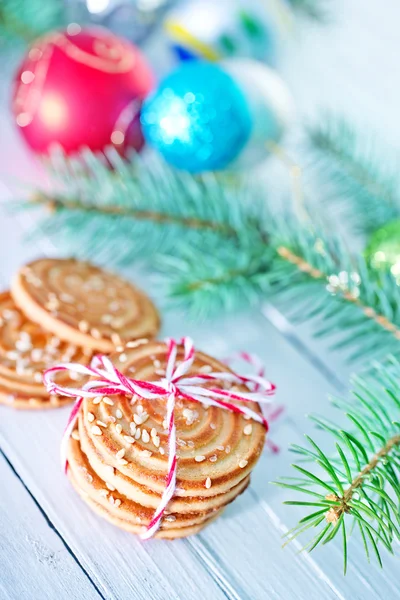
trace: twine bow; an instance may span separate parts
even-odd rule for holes
[[[223,372],[199,373],[186,377],[195,359],[195,350],[191,338],[185,337],[180,341],[184,348],[184,357],[181,363],[176,363],[178,344],[174,339],[168,340],[166,375],[157,382],[144,381],[128,378],[115,368],[109,358],[103,355],[94,357],[89,367],[74,363],[60,364],[45,371],[43,380],[48,392],[76,398],[63,437],[61,448],[61,455],[64,469],[67,470],[67,444],[76,422],[83,399],[103,395],[126,394],[148,400],[155,400],[166,396],[167,402],[168,445],[169,445],[166,485],[159,504],[145,532],[141,536],[143,540],[153,536],[159,528],[165,509],[175,493],[177,466],[177,440],[174,416],[175,401],[178,397],[191,401],[199,402],[207,406],[216,406],[220,408],[245,415],[262,424],[268,432],[268,423],[264,416],[245,406],[238,406],[231,401],[269,403],[276,387],[261,375],[242,376],[235,373]],[[58,385],[52,378],[60,371],[66,371],[92,376],[91,380],[87,381],[81,388],[71,388]],[[255,391],[240,392],[210,387],[202,387],[203,385],[221,381],[226,383],[253,386]],[[246,360],[250,362],[248,354]]]

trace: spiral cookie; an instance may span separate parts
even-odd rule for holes
[[[48,394],[42,383],[42,371],[57,362],[77,362],[86,363],[90,361],[92,352],[62,341],[54,335],[43,330],[40,326],[26,318],[22,312],[16,306],[9,292],[0,293],[0,402],[17,408],[51,408],[67,404],[72,400],[68,398]],[[56,376],[59,383],[63,382],[67,385],[75,385],[68,373],[61,373]]]
[[[15,302],[29,318],[60,338],[77,345],[104,352],[110,352],[127,341],[138,338],[153,337],[159,329],[159,318],[155,307],[147,296],[129,283],[118,276],[103,270],[89,263],[70,259],[39,259],[22,268],[12,281],[11,292]]]
[[[153,401],[119,395],[86,398],[82,404],[76,428],[72,433],[68,447],[68,475],[79,494],[97,513],[123,529],[138,534],[143,532],[152,519],[166,485],[168,454],[168,438],[165,397]],[[214,406],[207,407],[202,404],[177,397],[175,409],[178,448],[177,459],[177,478],[174,496],[168,505],[156,537],[175,538],[196,533],[220,514],[226,505],[246,488],[265,441],[265,429],[260,423],[247,419],[240,414]],[[109,357],[114,366],[129,377],[145,381],[160,380],[165,374],[167,352],[166,345],[160,342],[138,343],[134,347]],[[217,360],[197,351],[191,373],[226,372],[228,368]],[[257,403],[246,403],[257,413],[261,412]],[[225,387],[214,381],[213,387]],[[177,360],[183,359],[181,348]]]

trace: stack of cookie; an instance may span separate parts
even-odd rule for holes
[[[165,397],[155,400],[147,400],[121,395],[84,398],[77,422],[68,443],[68,476],[82,498],[95,512],[121,528],[137,534],[143,534],[152,519],[165,489],[168,466],[168,436]],[[218,516],[226,505],[249,485],[250,474],[261,453],[265,439],[265,430],[262,424],[249,419],[240,414],[214,406],[207,407],[202,404],[177,397],[174,414],[177,431],[177,479],[175,492],[155,537],[174,539],[196,533]],[[124,351],[110,355],[111,362],[117,369],[135,380],[154,381],[162,379],[166,374],[167,346],[161,342],[139,340],[128,344]],[[197,352],[190,373],[227,372],[227,366],[202,353]],[[259,404],[247,403],[256,413],[261,414]],[[178,350],[177,365],[182,358],[183,349]],[[241,385],[237,391],[249,390]]]
[[[42,383],[42,371],[54,364],[62,362],[77,362],[88,364],[94,351],[107,353],[124,346],[126,342],[138,338],[153,337],[159,330],[159,316],[154,306],[146,295],[124,280],[91,264],[71,259],[39,259],[21,268],[13,280],[10,292],[0,293],[0,402],[18,408],[50,408],[69,403],[72,399],[48,394]],[[65,385],[74,385],[70,375],[60,374],[57,381]]]

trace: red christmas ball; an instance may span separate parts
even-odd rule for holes
[[[140,50],[130,43],[101,28],[83,29],[76,24],[70,24],[66,31],[55,31],[36,40],[30,48],[15,77],[12,107],[16,122],[29,146],[38,153],[46,153],[57,143],[68,153],[73,153],[86,146],[95,151],[103,150],[106,145],[114,145],[123,155],[129,146],[139,151],[143,144],[143,138],[140,126],[139,112],[142,101],[156,83],[153,74]]]

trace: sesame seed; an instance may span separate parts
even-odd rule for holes
[[[93,422],[95,418],[95,415],[93,413],[89,412],[88,413],[87,417],[89,422]]]
[[[109,397],[105,396],[106,397],[103,397],[102,401],[106,404],[113,407],[114,403]]]
[[[71,435],[71,437],[75,440],[79,441],[80,439],[79,433],[78,430],[74,430]]]
[[[93,327],[90,331],[91,336],[96,339],[99,339],[101,336],[100,331],[98,329],[94,328]]]
[[[106,324],[110,324],[112,320],[112,316],[108,314],[105,314],[101,316],[101,323]]]
[[[154,363],[155,368],[157,368],[157,369],[161,367],[161,362],[157,359],[155,359],[153,365]]]
[[[216,429],[216,424],[214,423],[210,423],[210,428],[214,430]]]
[[[106,484],[107,488],[111,491],[115,491],[115,489],[116,489],[114,485],[108,482],[106,482]]]
[[[120,362],[125,363],[127,361],[127,357],[126,353],[121,353],[119,356],[119,358]]]
[[[135,424],[140,425],[142,423],[141,418],[140,416],[135,413],[133,416]]]
[[[191,448],[194,448],[195,445],[193,441],[192,440],[188,440],[190,441],[187,441],[187,445]]]
[[[99,495],[103,497],[107,497],[107,496],[109,493],[109,491],[105,489],[102,489],[99,491]]]
[[[113,496],[111,494],[108,499],[108,501],[111,502],[109,503],[113,505],[115,501]]]
[[[142,438],[143,442],[148,443],[150,441],[150,437],[148,431],[145,429],[143,429],[142,432]]]
[[[125,449],[123,448],[119,450],[116,454],[116,458],[119,459],[123,458],[125,454]]]
[[[140,338],[140,339],[129,341],[126,345],[127,348],[134,348],[140,345],[149,343],[147,338]]]
[[[201,462],[205,460],[207,458],[203,455],[196,455],[195,457],[195,461],[197,462]]]
[[[115,507],[119,507],[121,504],[121,500],[117,498],[114,503],[114,505]]]
[[[109,472],[110,476],[114,476],[115,472],[114,466],[113,468],[111,465],[107,465],[103,468]]]
[[[136,430],[135,434],[134,436],[137,441],[141,436],[141,429],[138,427]]]
[[[148,450],[142,450],[140,453],[140,455],[146,457],[150,457],[152,456],[152,452]]]
[[[142,405],[138,405],[136,411],[138,415],[139,413],[139,415],[143,413],[144,410]]]
[[[125,441],[131,444],[135,443],[135,439],[132,436],[124,435],[124,439],[127,440]]]
[[[96,425],[95,425],[91,427],[91,431],[93,434],[94,435],[101,436],[102,434],[101,428]]]
[[[123,415],[122,411],[119,409],[117,409],[115,414],[118,419],[121,419]]]
[[[225,448],[225,453],[228,454],[230,453],[231,449],[230,445],[227,445]]]
[[[154,436],[152,439],[154,445],[158,448],[160,445],[160,440],[159,436]]]
[[[241,460],[240,460],[238,464],[240,468],[245,468],[247,466],[248,462],[247,460],[243,459]]]
[[[167,430],[168,428],[168,423],[166,419],[164,419],[162,425],[164,430]]]
[[[102,400],[102,396],[98,396],[96,397],[92,400],[93,404],[98,405]]]
[[[122,345],[122,341],[120,335],[114,332],[111,336],[111,340],[114,345],[117,346]]]
[[[157,435],[157,431],[156,428],[153,427],[151,430],[150,434],[152,438],[156,436]]]
[[[122,426],[121,424],[117,424],[115,428],[117,433],[120,434],[122,431]]]
[[[174,515],[169,515],[165,517],[165,521],[172,522],[176,521],[176,516]]]
[[[106,428],[108,425],[102,421],[98,420],[95,422],[101,427],[102,427]]]
[[[248,424],[244,427],[243,431],[244,435],[251,435],[252,431],[252,424]]]
[[[81,332],[86,333],[88,332],[89,328],[89,324],[87,321],[83,320],[82,320],[78,323],[78,327]]]
[[[212,367],[210,365],[206,364],[205,364],[198,370],[202,373],[210,373],[212,371]]]
[[[117,459],[117,463],[120,465],[124,465],[128,464],[128,461],[126,459],[122,458],[121,459]]]
[[[216,446],[216,448],[217,450],[224,451],[225,447],[222,445],[218,445],[220,446]]]
[[[210,462],[216,462],[218,458],[217,455],[212,455],[209,459]]]
[[[252,417],[250,415],[244,414],[243,417],[245,420],[250,420]]]
[[[208,476],[205,482],[205,486],[208,490],[211,486],[211,478],[209,477]]]
[[[136,430],[136,424],[134,422],[130,422],[130,430],[132,434],[135,434]]]
[[[165,454],[165,452],[164,448],[160,447],[159,450],[160,454],[163,455]]]
[[[42,381],[42,374],[39,372],[35,372],[33,376],[34,381],[38,383],[41,383]]]

